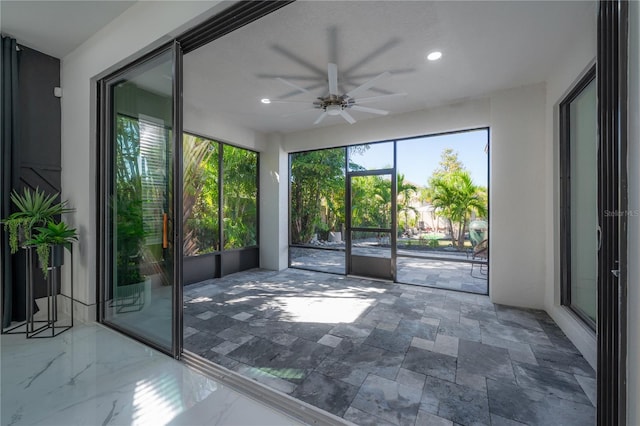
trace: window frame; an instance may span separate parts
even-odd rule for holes
[[[571,186],[570,125],[571,105],[584,91],[591,83],[596,83],[596,66],[594,63],[559,104],[559,166],[560,198],[559,202],[560,210],[560,285],[561,305],[567,307],[576,315],[592,330],[596,330],[597,322],[592,319],[579,307],[572,303],[571,286],[571,219],[570,214]]]
[[[182,130],[184,134],[207,140],[218,145],[218,209],[217,216],[219,224],[218,229],[218,249],[211,252],[204,253],[187,257],[196,257],[210,255],[219,255],[225,252],[229,252],[240,251],[248,249],[259,249],[260,245],[260,152],[246,147],[231,143],[226,142],[216,138],[204,135],[200,133],[187,130]],[[223,210],[224,200],[224,162],[223,153],[225,145],[238,149],[248,151],[256,155],[256,240],[254,245],[225,249],[224,246],[224,231],[223,226],[224,214]]]

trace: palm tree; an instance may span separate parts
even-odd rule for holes
[[[431,199],[432,205],[436,208],[440,215],[446,217],[449,221],[449,228],[452,239],[454,238],[453,227],[455,223],[457,226],[457,244],[458,248],[462,249],[464,244],[464,231],[470,217],[473,212],[480,216],[486,215],[486,195],[481,187],[475,185],[467,171],[456,171],[449,174],[435,177],[431,183],[432,196]]]
[[[405,227],[408,227],[408,212],[412,211],[417,214],[417,210],[412,206],[410,204],[412,197],[417,191],[417,187],[409,182],[405,182],[405,175],[400,173],[399,173],[397,177],[397,194],[398,198],[397,207],[398,211],[404,213],[405,221]]]

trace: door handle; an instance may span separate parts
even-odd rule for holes
[[[617,278],[619,278],[620,273],[620,269],[614,269],[610,272]],[[613,262],[617,265],[619,265],[619,261],[617,260]]]
[[[596,232],[597,230],[597,250],[599,251],[601,247],[602,237],[602,231],[600,225],[597,225]]]
[[[163,217],[162,244],[163,249],[167,249],[168,247],[168,215],[167,213],[163,213]]]

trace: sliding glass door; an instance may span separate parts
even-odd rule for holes
[[[598,214],[597,120],[597,107],[595,66],[560,105],[561,115],[561,138],[562,214],[561,220],[562,242],[562,303],[568,306],[588,324],[596,329],[598,244]]]
[[[179,71],[180,55],[177,42],[149,56],[102,82],[104,134],[102,152],[105,158],[102,174],[102,234],[101,301],[100,312],[102,321],[166,352],[178,355],[179,291],[180,273],[181,241],[181,216],[175,215],[180,206],[180,194],[175,192],[181,185],[180,151],[176,149],[181,138],[181,128],[178,118]]]

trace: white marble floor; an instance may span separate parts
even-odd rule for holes
[[[24,335],[2,335],[0,342],[1,349],[0,368],[0,423],[7,426],[22,425],[213,425],[299,425],[297,421],[190,369],[169,357],[97,324],[79,325],[52,339],[25,339]]]

